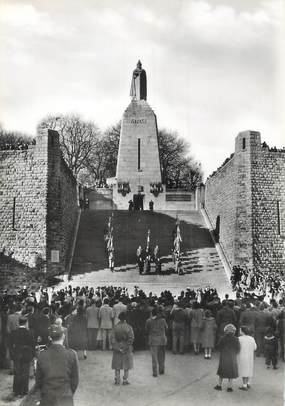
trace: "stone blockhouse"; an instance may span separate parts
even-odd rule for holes
[[[285,150],[270,149],[266,144],[261,144],[260,133],[253,131],[246,131],[238,134],[236,138],[234,154],[215,172],[207,179],[205,187],[205,209],[212,224],[216,237],[219,241],[226,255],[231,266],[237,265],[260,270],[272,270],[281,272],[285,267]]]
[[[35,145],[30,145],[27,150],[8,150],[0,151],[0,250],[14,259],[31,267],[40,266],[50,274],[62,273],[67,266],[78,213],[77,184],[73,175],[62,157],[59,145],[59,136],[56,131],[48,130],[42,130],[37,136]]]

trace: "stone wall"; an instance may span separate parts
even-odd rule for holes
[[[260,147],[254,151],[252,159],[252,172],[253,220],[253,249],[255,266],[260,269],[279,270],[285,270],[285,210],[285,151],[271,151],[267,148]]]
[[[7,254],[20,263],[33,267],[41,264],[49,272],[59,272],[65,269],[68,252],[77,214],[77,203],[76,182],[64,161],[59,150],[58,132],[46,130],[39,134],[36,140],[36,145],[30,146],[28,150],[20,151],[16,150],[0,151],[0,250]],[[51,263],[51,250],[59,250],[59,262]]]
[[[279,151],[270,151],[268,147],[262,147],[259,133],[252,131],[241,132],[236,138],[235,152],[231,159],[207,179],[205,189],[205,208],[214,229],[216,228],[216,223],[218,216],[220,220],[219,240],[231,265],[237,265],[264,270],[269,268],[280,272],[284,266],[284,219],[285,193],[285,150]]]
[[[208,178],[205,187],[205,208],[212,224],[214,230],[219,217],[220,221],[220,225],[219,240],[224,249],[227,254],[228,259],[230,263],[234,263],[235,241],[233,230],[235,228],[236,218],[236,189],[237,175],[236,164],[232,158],[216,175]]]
[[[47,203],[47,261],[49,272],[54,274],[64,272],[68,264],[70,250],[78,212],[77,185],[75,178],[62,157],[60,149],[58,133],[50,130],[48,154],[48,180]]]
[[[0,151],[0,250],[8,254],[21,263],[24,263],[31,267],[35,266],[39,258],[45,260],[46,256],[46,223],[47,207],[46,203],[47,187],[47,147],[46,138],[40,136],[37,140],[37,144],[24,151],[16,150]]]

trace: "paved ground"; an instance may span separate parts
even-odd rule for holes
[[[114,386],[113,381],[113,372],[110,368],[112,352],[106,352],[98,351],[89,353],[87,360],[80,360],[80,385],[75,397],[75,406],[134,406],[192,406],[203,406],[207,405],[216,406],[236,405],[281,406],[283,402],[283,386],[284,382],[283,367],[281,363],[278,370],[266,370],[263,358],[257,358],[255,362],[255,374],[252,384],[252,388],[247,392],[239,391],[240,379],[234,380],[234,393],[229,393],[225,390],[218,392],[213,389],[216,383],[216,374],[218,358],[216,353],[211,360],[205,360],[202,355],[196,356],[192,354],[178,355],[167,353],[166,362],[166,375],[153,378],[151,372],[151,360],[148,351],[139,352],[134,355],[135,369],[131,371],[130,378],[131,386]],[[26,402],[24,406],[35,406],[35,397]],[[8,404],[0,401],[0,406]],[[11,382],[11,376],[5,376]],[[19,406],[15,402],[12,406]]]

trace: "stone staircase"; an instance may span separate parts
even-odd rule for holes
[[[113,273],[109,270],[103,237],[108,218],[113,213],[107,210],[93,211],[83,211],[79,230],[72,268],[72,283],[77,286],[84,285],[100,286],[105,285],[130,286],[139,285],[146,291],[158,291],[166,289],[177,290],[184,289],[188,286],[195,289],[210,286],[217,287],[220,292],[226,292],[230,291],[230,285],[212,239],[200,212],[196,211],[173,210],[157,213],[141,212],[113,211],[115,259],[115,268]],[[158,275],[154,273],[154,266],[149,275],[140,275],[136,261],[136,250],[139,245],[144,247],[146,242],[147,229],[151,229],[151,246],[159,245],[162,259],[162,269],[166,275]],[[184,275],[176,275],[171,253],[172,249],[172,235],[177,215],[180,220],[180,226],[182,238],[182,264]]]

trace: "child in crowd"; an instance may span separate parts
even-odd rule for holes
[[[206,359],[210,359],[212,354],[212,349],[214,348],[215,344],[216,331],[217,327],[216,323],[211,311],[210,310],[206,310],[204,315],[202,327],[202,346],[204,349],[204,358]]]
[[[277,369],[278,351],[278,340],[276,336],[274,335],[273,328],[269,327],[264,338],[264,346],[265,362],[267,366],[268,370],[270,367],[272,362],[273,369]]]

